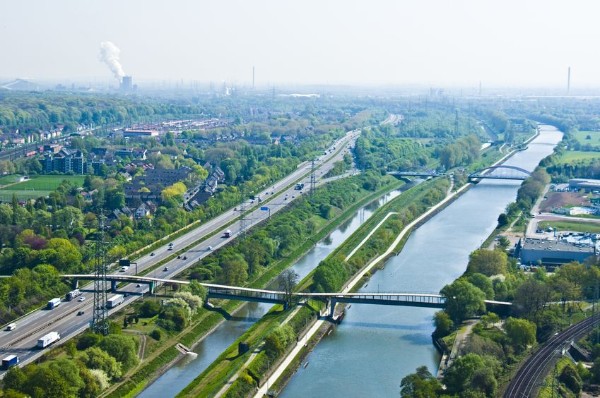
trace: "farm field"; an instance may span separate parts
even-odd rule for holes
[[[595,152],[573,151],[564,151],[560,157],[558,163],[570,163],[582,160],[600,159],[600,152]]]
[[[583,130],[585,131],[578,131],[573,134],[573,135],[581,145],[589,144],[593,146],[600,146],[600,132],[596,131],[587,131]],[[586,137],[590,137],[589,139]]]
[[[0,201],[5,202],[12,200],[13,195],[16,195],[17,199],[22,200],[46,196],[53,191],[65,180],[76,186],[82,186],[84,181],[85,176],[55,175],[46,175],[42,176],[32,176],[29,180],[17,183],[15,183],[17,176],[5,176],[0,179],[0,185],[5,184],[11,184],[0,189]]]

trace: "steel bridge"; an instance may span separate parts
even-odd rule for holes
[[[419,293],[323,293],[298,292],[292,294],[293,301],[298,302],[310,299],[322,300],[329,303],[331,317],[336,303],[348,303],[403,306],[433,308],[445,308],[445,298],[439,294]],[[250,288],[206,283],[201,283],[207,290],[207,298],[269,303],[287,306],[289,295],[282,291]],[[164,283],[171,283],[183,285],[189,285],[188,281],[143,276],[121,275],[107,275],[106,279],[111,282],[112,291],[117,291],[117,284],[121,282],[147,284],[153,294],[157,284]],[[77,287],[79,280],[95,280],[95,275],[84,274],[78,275],[61,275],[74,281],[73,287]],[[484,300],[487,306],[509,306],[513,303],[489,300]]]
[[[477,181],[483,179],[515,180],[524,180],[532,174],[530,172],[520,167],[503,165],[498,166],[494,166],[482,169],[471,174],[468,177],[469,182]]]

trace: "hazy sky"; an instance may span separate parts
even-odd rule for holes
[[[600,86],[600,1],[591,0],[301,0],[1,0],[0,15],[0,78],[111,80],[112,73],[99,59],[100,42],[111,41],[121,50],[120,59],[125,72],[138,82],[144,79],[252,83],[252,66],[256,67],[256,84],[285,83],[376,84],[380,83],[478,86],[480,81],[485,86],[566,86],[567,67],[572,66],[572,87]]]

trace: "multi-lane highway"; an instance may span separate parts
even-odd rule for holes
[[[123,274],[134,274],[151,268],[161,261],[174,257],[152,271],[146,276],[165,278],[171,278],[236,237],[240,233],[239,209],[230,209],[217,217],[201,225],[184,235],[170,241],[165,239],[164,246],[136,260],[137,265],[132,265]],[[50,310],[44,309],[35,311],[25,317],[15,320],[16,327],[13,331],[5,330],[0,331],[0,359],[13,353],[19,356],[21,365],[27,364],[45,352],[35,348],[37,340],[42,336],[52,331],[60,332],[62,343],[88,328],[92,316],[93,292],[84,292],[82,302],[79,297],[71,301],[64,301],[57,307]],[[279,211],[299,197],[308,194],[310,187],[311,162],[303,162],[294,172],[255,195],[256,200],[245,202],[247,211],[244,217],[247,229]],[[326,154],[320,157],[315,164],[317,180],[332,168],[334,163],[341,160],[347,149],[354,144],[360,132],[356,130],[349,132],[329,149]],[[146,285],[130,284],[119,290],[128,294],[123,304],[112,311],[116,311],[147,293],[148,289]],[[305,183],[303,191],[296,190],[294,185],[299,182]],[[232,234],[231,238],[224,238],[225,230],[231,230]],[[5,372],[0,372],[1,379]]]

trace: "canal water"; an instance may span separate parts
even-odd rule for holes
[[[272,304],[256,303],[248,303],[241,308],[231,319],[223,323],[194,348],[193,353],[182,359],[139,394],[138,397],[147,398],[156,398],[171,397],[176,395],[201,373],[228,347],[271,308]],[[335,249],[343,242],[367,219],[372,216],[375,210],[400,194],[401,190],[388,193],[377,200],[359,209],[353,217],[342,224],[324,239],[320,241],[304,256],[292,267],[301,280]],[[401,188],[406,190],[406,185]]]
[[[431,335],[434,329],[432,320],[435,310],[431,309],[353,304],[347,311],[343,322],[307,356],[308,365],[299,369],[280,396],[285,398],[304,397],[391,397],[399,395],[401,379],[425,364],[434,375],[439,365],[439,357],[432,344]],[[377,271],[360,292],[424,292],[437,293],[445,285],[452,282],[465,271],[469,254],[478,247],[497,225],[497,217],[514,200],[521,181],[483,180],[450,205],[412,233],[401,253],[387,261],[383,270]],[[542,126],[540,136],[530,143],[527,150],[518,153],[504,164],[533,170],[542,159],[551,153],[563,134],[551,126]]]

